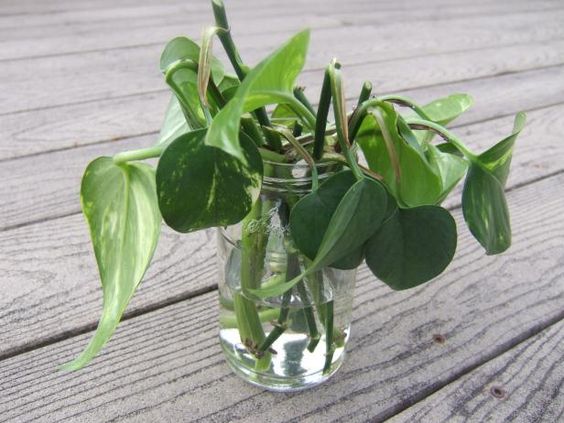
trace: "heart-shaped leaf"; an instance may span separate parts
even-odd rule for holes
[[[159,207],[166,223],[178,232],[189,232],[210,227],[231,225],[237,223],[247,215],[259,194],[262,180],[262,160],[254,143],[245,135],[241,136],[241,149],[243,160],[238,159],[217,148],[205,145],[203,141],[206,133],[206,129],[195,131],[182,135],[171,143],[162,154],[157,167],[157,187]]]
[[[332,217],[339,204],[347,192],[356,181],[352,172],[346,170],[333,175],[320,185],[319,189],[305,196],[295,204],[290,215],[290,230],[293,239],[299,250],[309,258],[313,260],[317,254],[325,233],[328,227]],[[362,254],[360,260],[353,268],[359,265],[362,260]],[[339,267],[334,264],[330,264],[335,267]]]
[[[378,182],[367,178],[363,178],[355,183],[346,193],[332,216],[319,247],[315,258],[305,272],[290,281],[273,286],[249,291],[254,295],[263,298],[281,295],[309,274],[329,265],[346,256],[364,244],[379,226],[387,212],[387,193],[384,187]]]
[[[366,244],[365,253],[366,263],[375,276],[395,290],[401,290],[411,288],[421,284],[440,274],[450,263],[456,250],[457,236],[456,225],[454,220],[448,211],[440,207],[427,205],[408,209],[397,209],[395,213],[383,223]]]
[[[235,95],[228,103],[214,118],[205,139],[206,145],[216,147],[237,158],[243,159],[243,153],[239,145],[239,138],[240,118],[242,114],[272,103],[285,103],[296,101],[293,94],[293,89],[296,79],[304,65],[309,41],[309,31],[304,31],[297,34],[248,73],[239,87]]]
[[[473,159],[466,178],[462,198],[462,205],[464,217],[471,232],[485,249],[488,255],[498,254],[508,249],[511,244],[511,229],[509,213],[504,193],[504,187],[508,177],[513,148],[515,141],[525,124],[526,117],[524,113],[520,113],[516,116],[512,134],[485,152]]]
[[[62,367],[67,370],[77,370],[84,366],[98,353],[113,334],[129,302],[141,280],[152,258],[160,233],[161,219],[157,203],[154,170],[146,165],[136,163],[115,165],[111,157],[100,157],[89,164],[82,179],[81,192],[81,205],[88,224],[100,275],[103,293],[103,312],[96,331],[85,349],[77,358]]]
[[[378,108],[388,133],[391,138],[391,142],[397,156],[397,166],[399,166],[399,176],[395,170],[396,165],[392,162],[386,142],[374,115],[369,113],[364,120],[355,139],[362,149],[367,162],[370,168],[384,177],[386,185],[399,203],[411,207],[428,204],[435,204],[440,200],[442,192],[442,181],[437,169],[430,164],[424,154],[403,139],[398,130],[398,116],[392,105],[384,104]]]

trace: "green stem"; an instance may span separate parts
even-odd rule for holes
[[[118,153],[112,157],[115,164],[119,164],[124,163],[130,161],[138,160],[142,160],[159,157],[166,146],[162,144],[158,144],[148,148],[132,150]]]
[[[220,324],[222,328],[238,328],[237,322],[237,318],[230,313],[220,314]],[[265,323],[277,318],[279,314],[279,309],[275,308],[270,309],[262,310],[258,312],[259,319],[261,323]],[[233,307],[233,303],[230,303],[231,307]]]
[[[229,59],[240,81],[244,81],[243,80],[249,71],[249,67],[244,64],[232,38],[231,31],[226,14],[224,2],[221,0],[212,0],[212,6],[216,24],[216,26],[224,30],[218,32],[217,35],[220,40]],[[270,127],[271,125],[268,115],[265,108],[262,107],[254,111],[254,113],[260,125]],[[268,135],[266,135],[267,141],[268,139]]]
[[[318,331],[312,306],[308,298],[307,291],[303,280],[296,284],[297,293],[301,300],[303,305],[303,309],[310,337],[310,341],[307,348],[309,352],[313,352],[318,343],[320,339],[320,335]]]
[[[251,227],[251,222],[261,217],[262,206],[260,198],[254,205],[250,212],[242,222],[241,257],[240,282],[243,294],[249,289],[256,289],[260,284],[260,280],[264,259],[263,255],[265,250],[264,245],[264,234],[262,230],[257,230]],[[265,334],[254,302],[240,294],[234,294],[234,307],[239,329],[241,340],[247,347],[249,351],[257,356],[256,366],[257,370],[263,370],[268,368],[270,364],[270,354],[256,355],[257,348],[264,342]]]
[[[320,97],[316,121],[314,142],[313,157],[317,162],[322,156],[324,148],[328,113],[331,102],[331,85],[329,68],[327,68],[325,72]]]
[[[262,354],[269,350],[274,342],[284,333],[287,328],[288,324],[287,323],[289,311],[289,304],[293,290],[289,290],[285,293],[284,293],[277,321],[272,330],[259,347],[258,349]]]
[[[305,95],[303,87],[295,87],[293,91],[295,97],[309,110],[311,114],[315,115],[316,113],[313,107]]]
[[[295,149],[298,154],[306,161],[311,170],[312,178],[312,190],[317,190],[319,184],[317,168],[313,159],[307,150],[302,146],[288,129],[284,128],[276,128],[275,131],[279,132]]]
[[[316,119],[315,114],[310,111],[304,104],[294,97],[286,97],[287,100],[289,100],[289,105],[292,110],[297,114],[303,118],[309,129],[314,130],[316,126]]]
[[[410,128],[418,130],[430,130],[436,133],[440,136],[446,141],[450,143],[455,147],[467,158],[473,162],[478,156],[466,147],[466,146],[460,139],[447,129],[440,125],[434,122],[428,120],[420,119],[406,119],[407,122]]]
[[[410,108],[416,112],[420,117],[426,120],[431,120],[427,114],[423,109],[423,108],[416,103],[412,100],[406,97],[398,95],[389,95],[383,96],[378,98],[378,100],[392,103],[397,104],[401,106]]]
[[[357,109],[361,104],[369,99],[372,91],[372,83],[368,81],[365,81],[362,86],[360,95],[359,96],[357,104]]]
[[[358,180],[364,178],[363,172],[350,148],[348,128],[348,120],[346,114],[344,100],[344,94],[339,64],[335,62],[329,68],[329,72],[331,83],[331,89],[333,101],[333,108],[335,116],[335,121],[337,129],[337,139],[347,161],[348,165],[357,179]]]
[[[333,340],[334,310],[334,305],[333,300],[326,303],[325,329],[326,333],[326,352],[325,363],[323,373],[326,374],[330,371],[334,352]]]

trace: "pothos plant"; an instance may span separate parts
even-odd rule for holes
[[[307,267],[278,284],[248,289],[248,294],[263,298],[282,295],[326,265],[347,270],[358,266],[364,261],[378,279],[396,290],[409,289],[429,281],[444,271],[454,256],[457,242],[456,222],[441,203],[466,174],[462,195],[462,212],[469,229],[488,254],[500,254],[511,245],[510,216],[504,194],[514,143],[525,122],[525,114],[516,115],[513,133],[484,152],[476,154],[445,126],[471,106],[471,97],[457,93],[422,106],[401,95],[377,95],[368,81],[364,83],[352,112],[347,112],[340,64],[333,60],[325,70],[318,106],[314,107],[296,81],[305,63],[310,32],[301,31],[251,69],[244,64],[233,41],[222,1],[212,0],[216,25],[205,30],[200,45],[185,37],[174,38],[165,47],[159,63],[166,82],[173,92],[158,140],[150,147],[95,159],[86,167],[81,186],[81,207],[89,226],[103,289],[103,312],[96,331],[85,350],[64,368],[77,370],[88,363],[111,337],[153,257],[161,228],[161,219],[174,230],[184,233],[214,227],[223,227],[241,222],[253,210],[268,163],[292,163],[304,161],[311,167],[312,191],[291,205],[288,222],[293,244],[307,261]],[[222,63],[211,54],[213,37],[220,39],[236,75],[227,74]],[[329,162],[340,164],[341,170],[319,183],[318,164]],[[157,169],[141,160],[158,158]],[[251,243],[251,254],[260,255],[259,246]],[[243,313],[257,312],[246,306]],[[328,120],[331,108],[335,119]]]

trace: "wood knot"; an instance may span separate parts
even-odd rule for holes
[[[504,388],[496,385],[497,386],[492,386],[490,389],[490,394],[494,397],[498,399],[504,399],[507,395],[507,394]]]
[[[435,343],[439,344],[443,344],[446,342],[446,338],[444,335],[438,334],[434,334],[432,338]]]

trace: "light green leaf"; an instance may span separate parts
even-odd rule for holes
[[[272,103],[284,103],[296,101],[293,95],[293,88],[296,79],[304,65],[309,41],[309,31],[304,31],[297,34],[248,73],[244,80],[239,87],[235,95],[228,103],[214,118],[205,139],[206,145],[216,147],[239,159],[244,161],[244,156],[239,144],[239,138],[240,118],[242,114]]]
[[[430,120],[444,126],[454,120],[473,105],[473,98],[467,94],[458,93],[447,96],[449,97],[439,98],[421,107],[423,109]]]
[[[521,112],[516,115],[512,133],[507,137],[485,152],[480,154],[478,157],[479,162],[487,169],[498,179],[502,186],[505,186],[509,172],[513,149],[516,139],[525,126],[526,120],[526,114]]]
[[[167,43],[161,55],[160,62],[160,66],[161,72],[166,73],[167,69],[176,62],[190,60],[197,65],[199,61],[200,49],[197,43],[185,37],[176,37]],[[211,70],[215,84],[220,84],[224,76],[224,69],[222,63],[216,57],[212,56],[211,59]]]
[[[395,167],[390,156],[388,148],[381,130],[374,115],[369,113],[364,120],[355,139],[362,149],[370,169],[382,175],[387,187],[400,204],[412,207],[428,204],[436,204],[440,199],[443,191],[441,177],[437,169],[430,164],[424,154],[413,147],[403,139],[398,130],[398,116],[392,105],[384,104],[377,108],[383,118],[385,126],[390,137],[393,149],[397,157],[397,166],[399,166],[399,178],[394,169]]]
[[[262,160],[255,145],[246,135],[241,136],[241,149],[243,156],[243,162],[217,148],[205,145],[203,141],[206,133],[204,129],[187,133],[174,140],[165,150],[159,160],[156,175],[159,207],[166,223],[175,230],[181,232],[189,232],[210,227],[231,225],[237,223],[247,215],[259,194],[262,180]]]
[[[460,93],[456,93],[443,98],[439,98],[421,107],[430,120],[444,126],[453,121],[473,105],[473,98],[467,94]],[[417,131],[417,138],[422,142],[426,143],[431,141],[435,135],[435,133],[430,131]]]
[[[375,276],[395,290],[401,290],[411,288],[428,281],[443,272],[453,258],[456,248],[457,238],[456,223],[448,211],[438,206],[421,206],[409,209],[398,209],[391,217],[387,219],[368,241],[365,250],[366,263]]]
[[[387,211],[387,194],[385,188],[378,182],[367,178],[363,178],[355,183],[346,193],[332,216],[319,247],[315,258],[309,267],[302,274],[287,282],[273,286],[249,291],[256,296],[263,298],[281,295],[309,274],[334,263],[364,244],[379,226]]]
[[[182,110],[188,123],[191,128],[196,128],[205,127],[207,123],[205,115],[200,99],[198,85],[198,67],[200,51],[200,47],[190,39],[183,37],[177,37],[170,41],[165,48],[161,56],[160,66],[162,71],[165,75],[166,82],[171,88],[179,100]],[[216,84],[220,83],[224,74],[223,66],[220,61],[210,55],[208,57],[213,78]]]
[[[89,164],[82,179],[81,192],[81,206],[88,223],[101,280],[103,292],[103,312],[97,328],[86,349],[73,361],[63,366],[64,370],[76,370],[84,366],[98,353],[113,334],[129,302],[141,280],[152,258],[160,234],[161,218],[157,203],[154,169],[140,163],[115,165],[111,157],[100,157]]]
[[[165,118],[160,131],[157,144],[168,144],[179,136],[190,131],[190,128],[187,123],[179,103],[175,96],[171,96],[165,115]]]
[[[437,204],[441,203],[448,195],[465,175],[468,168],[468,163],[464,158],[457,155],[443,152],[438,148],[430,143],[427,147],[426,156],[431,166],[435,167],[437,169],[442,181],[442,192],[437,202]]]
[[[511,244],[511,229],[509,213],[504,193],[504,187],[508,177],[513,148],[515,141],[525,124],[526,117],[524,113],[519,113],[516,117],[512,134],[473,160],[466,178],[462,198],[462,205],[464,217],[471,232],[485,249],[488,255],[498,254],[508,249]]]

